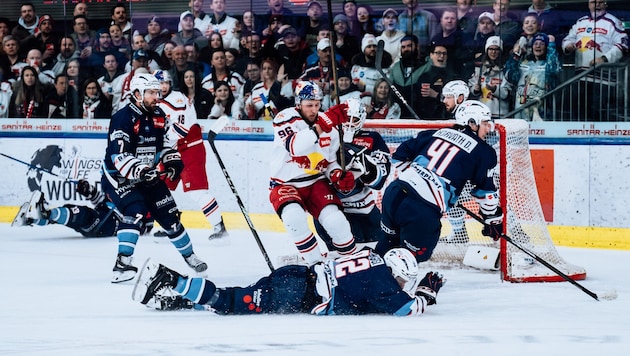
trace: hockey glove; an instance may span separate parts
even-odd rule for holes
[[[162,152],[161,161],[163,165],[166,177],[173,181],[177,180],[184,168],[184,165],[179,152],[173,149],[168,149]]]
[[[428,272],[425,276],[420,282],[415,294],[424,297],[427,302],[427,305],[432,305],[436,304],[436,298],[438,293],[440,289],[446,281],[440,273],[436,272]]]
[[[334,187],[340,192],[344,194],[350,193],[354,189],[355,183],[354,177],[351,173],[342,171],[341,169],[334,169],[330,175],[330,179]]]
[[[333,128],[340,124],[348,121],[347,114],[346,115],[347,105],[344,103],[332,107],[323,114],[320,114],[318,119],[316,123],[317,123],[324,132],[331,132]]]
[[[97,193],[96,187],[93,186],[86,180],[81,179],[77,184],[76,189],[77,192],[81,195],[89,199],[91,199],[95,197]]]
[[[485,236],[491,237],[494,241],[498,241],[503,233],[503,224],[502,226],[503,218],[503,213],[501,207],[497,207],[495,213],[487,215],[480,211],[480,213],[484,221],[484,226],[481,233]]]
[[[160,173],[159,170],[155,169],[156,168],[145,167],[140,172],[139,176],[140,180],[150,186],[154,185],[158,182],[160,177]]]

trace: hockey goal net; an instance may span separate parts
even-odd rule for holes
[[[552,241],[545,222],[536,186],[528,142],[529,125],[521,119],[496,120],[495,132],[486,137],[486,141],[496,150],[499,161],[498,169],[495,175],[495,184],[499,189],[500,200],[505,214],[504,232],[515,242],[531,251],[557,268],[573,279],[580,280],[586,278],[586,272],[583,268],[566,262],[558,253]],[[495,267],[501,271],[502,278],[507,281],[518,282],[541,282],[564,281],[564,279],[531,258],[503,239],[497,242],[481,234],[482,225],[465,214],[462,209],[456,207],[447,212],[442,220],[442,230],[439,242],[429,262],[453,264],[461,264],[468,249],[483,251],[485,247],[500,248],[500,255]],[[419,131],[439,129],[452,126],[454,121],[379,120],[367,120],[363,128],[379,132],[393,153],[400,143],[417,135]],[[471,187],[468,182],[458,201],[473,212],[478,212],[478,206],[470,194]],[[393,167],[388,181],[394,180],[398,173]],[[463,220],[464,229],[454,229],[453,226],[461,225]],[[379,193],[379,205],[381,196],[384,188]]]

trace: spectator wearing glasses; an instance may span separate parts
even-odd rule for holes
[[[447,47],[439,44],[433,44],[430,48],[430,57],[423,70],[424,72],[419,76],[418,81],[420,85],[420,96],[418,96],[419,105],[413,105],[417,109],[416,113],[423,119],[438,119],[444,117],[444,105],[441,100],[441,94],[443,86],[451,80],[458,79],[448,65],[448,52]]]

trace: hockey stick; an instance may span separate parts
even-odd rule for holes
[[[271,262],[268,254],[264,247],[258,234],[248,213],[224,164],[218,152],[214,142],[217,135],[230,120],[225,116],[221,116],[214,125],[213,125],[208,133],[208,141],[229,186],[237,200],[238,205],[247,223],[270,270],[273,272],[275,269]]]
[[[34,169],[63,179],[70,182],[74,183],[78,183],[78,180],[68,179],[70,178],[64,177],[63,177],[47,169],[40,167],[35,166],[31,164],[0,152],[0,156],[1,155],[15,161],[25,165],[32,169]]]
[[[549,269],[568,282],[572,284],[594,299],[598,301],[600,300],[598,295],[571,278],[545,260],[529,250],[514,241],[507,235],[501,232],[501,237],[511,244]],[[470,217],[484,225],[487,225],[481,217],[471,211],[462,204],[458,202],[457,206],[466,212]],[[601,295],[602,299],[610,300],[616,298],[616,293],[605,293]]]
[[[393,83],[387,76],[384,72],[382,68],[382,62],[384,47],[384,40],[379,40],[377,45],[377,49],[375,61],[375,65],[377,70],[382,77],[387,83],[392,91],[396,96],[405,106],[409,112],[413,115],[416,120],[420,120],[420,118],[404,97]]]
[[[330,32],[329,33],[330,51],[331,58],[330,60],[334,86],[335,93],[335,99],[333,103],[340,104],[339,99],[339,92],[338,81],[335,46],[336,46],[336,39],[335,41],[336,34],[334,30],[334,26],[332,14],[332,0],[327,0],[327,9],[329,25]],[[345,150],[345,144],[343,140],[343,131],[341,123],[337,127],[340,137],[340,144],[339,151],[340,161],[340,165],[342,169],[342,172],[346,173]]]

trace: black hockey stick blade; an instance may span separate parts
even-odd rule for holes
[[[568,282],[572,284],[594,299],[598,301],[600,300],[598,295],[571,278],[557,268],[552,265],[548,262],[519,244],[513,241],[511,237],[503,233],[502,232],[501,237],[521,251],[533,258],[540,263],[561,277]],[[487,225],[483,219],[460,203],[456,205],[463,210],[471,217],[485,226]]]

